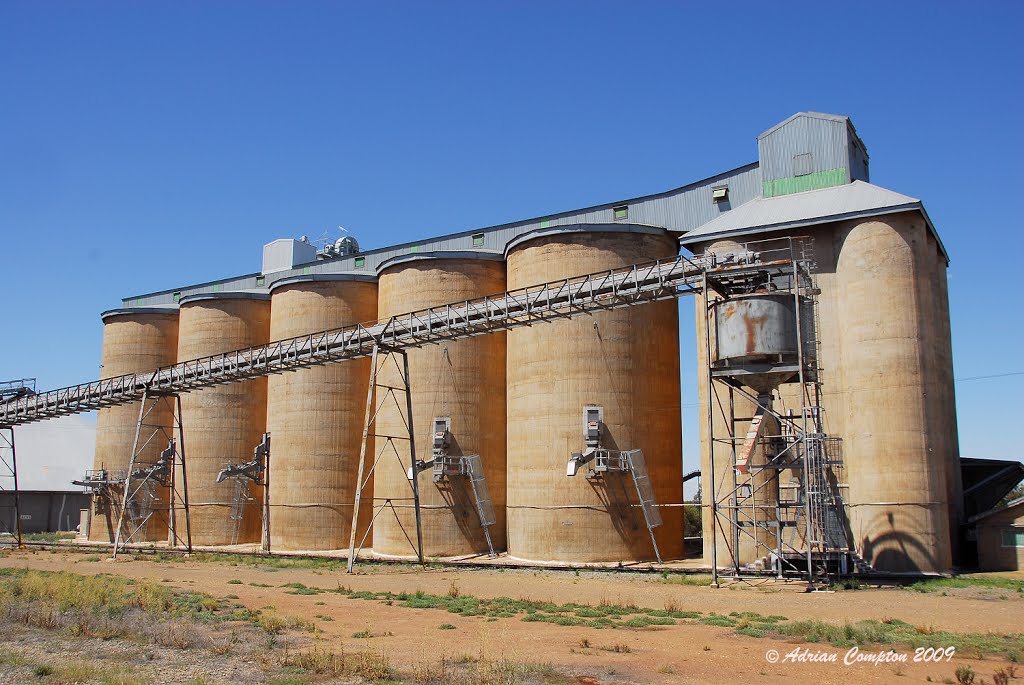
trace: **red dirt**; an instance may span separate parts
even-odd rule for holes
[[[846,649],[738,635],[732,629],[690,624],[631,630],[603,630],[523,621],[519,618],[490,620],[453,614],[435,609],[413,609],[334,594],[294,595],[280,585],[298,582],[308,586],[333,589],[340,585],[359,590],[447,594],[454,584],[462,595],[482,597],[508,596],[541,601],[628,604],[662,609],[668,602],[681,609],[724,614],[737,610],[783,615],[790,619],[819,619],[835,623],[891,617],[916,625],[961,632],[1021,632],[1024,628],[1024,595],[998,590],[923,594],[895,588],[808,595],[799,584],[738,585],[721,589],[667,584],[654,575],[507,570],[455,570],[363,565],[351,576],[335,571],[240,565],[218,562],[91,561],[76,553],[17,552],[0,559],[0,566],[69,571],[81,574],[111,573],[145,579],[220,597],[231,593],[251,609],[273,606],[282,614],[314,620],[330,644],[352,650],[369,648],[385,651],[398,669],[408,670],[418,663],[436,661],[441,654],[511,659],[515,661],[549,663],[561,672],[577,674],[580,685],[615,683],[718,683],[734,681],[823,684],[936,682],[953,677],[954,667],[968,662],[986,681],[1002,663],[994,659],[979,661],[956,656],[951,663],[925,664],[842,665]],[[812,652],[837,653],[839,663],[769,663],[765,656],[770,649],[784,655],[805,647]],[[379,636],[353,640],[353,633],[366,629]],[[439,624],[454,624],[455,630],[438,632]],[[608,651],[617,644],[627,645],[630,651]],[[331,621],[316,620],[315,614],[331,616]],[[249,583],[269,584],[275,587],[255,587]],[[235,578],[243,584],[227,584]]]

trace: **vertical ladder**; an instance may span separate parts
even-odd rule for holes
[[[252,481],[244,475],[236,475],[232,477],[234,484],[229,518],[233,522],[232,535],[232,544],[237,544],[241,531],[241,527],[250,504],[256,500],[251,490]]]
[[[461,457],[464,464],[466,475],[469,481],[481,526],[484,532],[489,552],[489,558],[497,558],[492,542],[489,529],[497,520],[487,485],[480,455],[470,455]]]
[[[663,521],[657,509],[657,504],[653,489],[642,450],[638,449],[624,452],[624,456],[638,494],[638,499],[652,543],[657,561],[660,565],[662,561],[654,532],[654,528],[661,526]]]
[[[403,473],[410,472],[415,476],[416,459],[412,409],[411,385],[408,357],[405,350],[392,348],[375,343],[372,352],[370,373],[351,527],[347,567],[347,572],[352,573],[357,555],[361,550],[378,515],[388,508],[398,517],[394,501],[407,501],[411,498],[369,498],[374,502],[373,513],[366,532],[357,543],[359,513],[364,491],[380,460],[388,453],[397,459]],[[388,435],[377,432],[377,417],[385,405],[393,402],[402,418],[405,435]],[[416,542],[413,548],[420,564],[424,563],[421,517],[418,478],[413,477],[410,481],[416,524]],[[394,386],[380,383],[380,375],[392,363],[397,370],[402,385]],[[395,441],[407,442],[409,446],[409,464],[405,463]],[[368,470],[366,469],[368,441],[374,439],[374,454]],[[397,394],[404,394],[404,414],[403,402],[399,400]],[[377,500],[383,500],[378,507]]]

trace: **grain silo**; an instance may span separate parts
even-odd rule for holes
[[[178,314],[175,308],[125,308],[105,312],[102,317],[104,325],[101,378],[108,378],[131,373],[146,372],[175,363],[178,335]],[[123,477],[128,469],[139,420],[138,402],[98,410],[94,469],[106,471],[108,478]],[[166,435],[153,439],[139,451],[135,468],[156,463],[169,438],[173,436],[173,411],[168,403],[160,403],[149,414],[140,433],[143,444],[154,432],[161,431]],[[113,542],[123,488],[112,488],[111,497],[94,496],[89,535],[90,541]],[[132,541],[149,541],[166,540],[168,531],[167,518],[165,514],[151,517],[145,530],[133,534]],[[157,499],[149,504],[155,511],[167,506],[166,488],[157,488],[153,493]]]
[[[936,385],[939,396],[936,401],[940,408],[939,429],[945,435],[944,452],[941,456],[946,462],[946,500],[949,510],[948,514],[954,564],[962,557],[962,526],[965,522],[963,507],[963,486],[960,460],[953,367],[947,274],[948,260],[944,251],[930,231],[928,235],[930,250],[934,255],[934,297],[935,307],[932,315],[935,328],[931,331],[934,336],[935,363],[932,371],[936,376]]]
[[[937,337],[932,275],[935,265],[934,244],[929,244],[925,220],[920,213],[908,212],[841,224],[836,227],[836,243],[839,247],[836,263],[837,285],[842,293],[839,325],[842,338],[843,385],[846,396],[844,451],[850,490],[850,529],[860,554],[874,567],[893,572],[943,572],[952,568],[947,483],[950,440],[946,402],[948,398],[938,391],[930,346]]]
[[[827,434],[841,439],[838,491],[841,496],[847,543],[854,554],[875,569],[895,573],[947,572],[951,567],[951,503],[959,501],[959,484],[949,480],[958,467],[952,392],[946,386],[951,376],[951,362],[942,321],[948,321],[945,294],[940,290],[946,262],[920,211],[898,211],[913,199],[859,183],[788,198],[794,208],[806,213],[806,202],[826,213],[833,204],[843,208],[865,206],[864,211],[883,215],[842,222],[821,221],[788,235],[798,237],[815,264],[815,323],[823,424]],[[783,232],[751,230],[748,245],[740,246],[735,239],[703,242],[695,235],[684,239],[696,253],[744,251],[762,241],[786,237]],[[781,405],[799,412],[802,402],[794,386],[783,385],[776,395]],[[708,453],[710,430],[702,415],[702,463],[706,483],[710,481]],[[720,235],[728,226],[741,226],[746,213],[739,212],[713,228]],[[716,483],[731,479],[729,460],[716,461]],[[730,428],[719,423],[716,411],[714,435],[720,442],[730,438]],[[705,560],[710,559],[709,510],[705,511]],[[698,349],[704,347],[700,305],[698,298]],[[748,408],[745,398],[736,403],[736,414],[742,416]],[[749,212],[760,218],[768,211],[755,205]],[[723,541],[719,538],[719,566],[723,565]],[[707,401],[702,380],[702,405]],[[781,197],[757,202],[780,202]]]
[[[678,327],[677,303],[667,301],[508,331],[508,531],[510,556],[531,560],[589,562],[653,559],[655,554],[633,483],[619,474],[600,479],[566,475],[566,463],[584,448],[584,412],[587,407],[600,408],[601,446],[617,451],[642,449],[658,504],[679,505],[682,497],[682,479]],[[507,247],[508,284],[511,289],[677,255],[677,240],[665,230],[630,225],[594,224],[540,229],[515,238]],[[664,524],[655,529],[662,558],[677,558],[682,554],[681,508],[661,507]]]
[[[423,347],[408,351],[417,459],[431,459],[435,419],[449,419],[447,442],[450,456],[479,455],[496,520],[489,530],[495,551],[505,548],[505,332],[498,333]],[[397,314],[501,292],[505,289],[505,267],[501,254],[484,252],[431,252],[398,256],[382,263],[379,268],[379,319],[384,320]],[[463,477],[434,479],[429,469],[419,475],[424,555],[441,556],[487,553],[488,547],[470,486]],[[410,541],[415,541],[415,518],[411,502],[398,501],[411,496],[407,475],[392,454],[383,454],[375,472],[374,496],[379,506],[383,498],[395,498],[395,512],[385,511],[378,516],[373,528],[373,552],[385,555],[412,556]],[[403,411],[393,402],[384,404],[378,417],[377,434],[404,435]],[[395,386],[402,384],[393,366],[381,375],[380,382]],[[400,450],[405,450],[404,443],[396,442]],[[402,454],[408,466],[408,452]]]
[[[265,430],[267,405],[267,378],[256,379],[203,389],[181,395],[182,418],[190,495],[192,541],[197,545],[219,545],[259,542],[261,534],[263,492],[261,488],[244,479],[232,477],[216,484],[218,473],[227,465],[244,463],[253,459],[253,451]],[[269,341],[270,313],[270,295],[256,292],[212,292],[181,297],[178,345],[178,360],[183,361],[264,344]]]
[[[710,289],[726,300],[788,288],[780,266],[764,267],[764,239],[794,240],[789,268],[807,271],[815,325],[814,368],[808,383],[786,381],[768,392],[778,416],[760,421],[779,439],[817,445],[828,467],[830,505],[827,564],[907,573],[950,571],[951,542],[964,535],[945,270],[949,258],[921,201],[869,183],[868,152],[848,117],[801,111],[759,135],[756,161],[664,192],[363,251],[351,236],[316,246],[306,238],[277,240],[264,247],[262,271],[124,299],[125,308],[182,308],[179,359],[265,342],[270,315],[255,313],[275,283],[275,310],[292,312],[274,320],[274,337],[306,333],[367,316],[353,312],[360,283],[351,274],[379,275],[379,318],[525,286],[676,255],[677,243],[697,254],[719,250],[769,281],[712,283]],[[500,308],[465,339],[409,350],[418,459],[481,457],[498,519],[490,529],[499,551],[506,528],[512,556],[557,562],[640,560],[655,556],[642,513],[661,512],[666,523],[655,529],[663,557],[679,556],[681,545],[681,481],[677,309],[670,301],[516,327],[508,334],[481,330],[522,323]],[[362,413],[355,391],[360,361],[275,379],[270,420],[277,458],[286,464],[277,483],[271,477],[274,534],[281,548],[343,547],[348,523],[346,467],[331,457]],[[258,514],[234,535],[230,509],[239,497],[210,482],[225,464],[248,461],[263,429],[257,381],[184,395],[186,443],[196,542],[227,543],[258,538]],[[754,571],[781,527],[795,547],[824,537],[793,515],[801,502],[812,502],[797,465],[764,464],[779,471],[737,475],[728,459],[717,462],[713,489],[708,446],[741,441],[758,411],[755,391],[736,378],[722,396],[728,423],[707,413],[716,400],[706,389],[712,366],[702,331],[707,307],[697,298],[705,556],[711,553],[711,490],[764,486],[777,493],[777,516],[765,515],[761,533],[731,541],[739,563]],[[452,472],[429,467],[419,475],[427,555],[468,554],[487,550],[476,510]],[[412,556],[415,541],[410,486],[396,460],[383,458],[375,472],[373,502],[391,501],[397,511],[377,512],[372,549],[385,555]],[[639,506],[641,486],[624,478],[623,456],[636,448],[645,455],[659,509]],[[402,436],[401,408],[391,404],[378,418],[377,432]],[[755,450],[747,456],[756,468],[769,457]],[[309,417],[330,429],[301,426]],[[397,386],[397,376],[384,374],[380,382]],[[839,550],[831,533],[843,527]],[[101,411],[101,427],[116,414]]]
[[[268,381],[267,426],[272,442],[270,466],[270,530],[273,549],[294,550],[330,550],[348,546],[364,417],[370,362],[369,358],[344,363],[303,369],[287,374],[271,376]],[[277,340],[377,320],[377,278],[366,274],[328,274],[289,277],[276,281],[271,287],[270,339]],[[372,516],[371,502],[367,497],[360,521],[365,530]],[[370,442],[368,452],[374,452]]]

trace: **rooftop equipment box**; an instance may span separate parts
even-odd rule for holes
[[[291,269],[298,265],[316,261],[316,247],[307,242],[291,239],[279,239],[265,245],[263,249],[263,256],[262,273],[264,274]]]

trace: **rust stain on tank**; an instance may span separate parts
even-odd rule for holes
[[[757,331],[758,327],[762,327],[768,318],[765,314],[757,317],[749,316],[744,319],[747,337],[746,342],[746,353],[749,355],[757,354]]]

